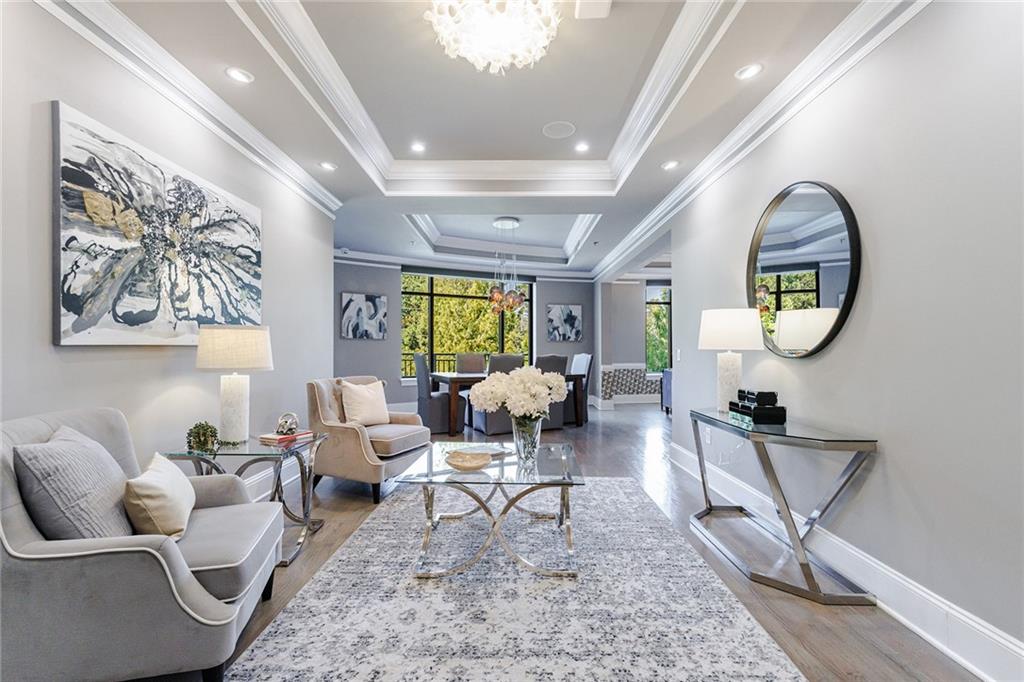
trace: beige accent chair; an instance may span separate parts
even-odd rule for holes
[[[379,503],[382,496],[382,485],[388,480],[404,472],[430,444],[430,429],[424,426],[419,414],[390,412],[390,423],[368,426],[347,422],[341,398],[342,380],[356,384],[368,384],[379,380],[369,375],[314,380],[307,383],[307,394],[310,428],[313,432],[328,434],[328,439],[318,450],[314,466],[314,487],[324,475],[368,483],[372,489],[374,503]]]

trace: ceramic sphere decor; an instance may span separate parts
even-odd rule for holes
[[[557,34],[560,15],[554,0],[433,0],[431,8],[424,13],[424,19],[431,24],[446,54],[453,59],[464,58],[479,71],[486,69],[492,74],[503,74],[511,66],[518,68],[531,67],[546,55],[547,47]]]

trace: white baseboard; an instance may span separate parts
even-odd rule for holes
[[[588,398],[588,404],[599,410],[614,410],[614,401],[610,400],[602,399],[591,394]]]
[[[273,478],[273,467],[268,465],[267,469],[262,469],[251,476],[245,476],[243,480],[249,492],[250,496],[254,502],[265,501],[270,497]],[[282,480],[285,487],[299,478],[298,462],[294,459],[289,459],[282,466]]]
[[[986,680],[1009,681],[1024,679],[1024,643],[968,612],[819,526],[810,537],[809,545],[816,555],[827,562],[856,583],[876,596],[878,606],[972,673]],[[777,522],[774,506],[770,498],[717,466],[706,463],[709,484],[714,491],[734,504],[740,504],[765,519]],[[699,473],[696,454],[672,442],[672,450],[678,457],[669,456],[672,462],[698,479]],[[794,514],[799,524],[803,524],[804,518]]]
[[[617,404],[634,404],[657,403],[661,403],[661,396],[659,392],[658,394],[618,394],[613,397],[613,401]]]

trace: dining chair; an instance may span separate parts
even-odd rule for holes
[[[568,357],[560,355],[550,354],[536,357],[534,366],[546,373],[552,372],[564,375],[568,364]],[[549,407],[549,416],[542,422],[542,429],[561,429],[564,425],[565,403],[560,401],[551,404]]]
[[[417,385],[417,412],[425,425],[429,428],[431,433],[448,432],[449,422],[449,405],[450,395],[448,391],[435,391],[431,379],[426,355],[422,353],[414,353]],[[465,396],[459,395],[458,400],[456,430],[461,433],[465,424],[466,400]]]
[[[512,424],[510,414],[503,408],[497,411],[489,413],[479,410],[473,409],[471,424],[474,429],[487,435],[506,434],[512,432]],[[487,374],[502,372],[506,373],[523,366],[523,356],[519,354],[492,354],[489,358],[487,368]]]
[[[481,373],[485,371],[486,367],[486,355],[483,353],[457,353],[455,357],[455,371],[458,373]]]
[[[589,419],[589,410],[587,398],[589,395],[589,385],[591,377],[592,361],[592,355],[587,353],[578,353],[573,356],[570,366],[569,374],[584,374],[583,387],[584,393],[582,423],[586,423]],[[570,384],[568,387],[568,394],[564,402],[565,410],[574,411],[575,398],[574,385]]]

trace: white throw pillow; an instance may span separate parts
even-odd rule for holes
[[[172,462],[159,454],[155,454],[147,470],[139,476],[126,482],[124,505],[130,520],[137,533],[166,535],[177,539],[183,535],[196,500],[194,489],[187,476]]]
[[[387,407],[383,383],[379,381],[368,384],[354,384],[342,380],[341,398],[345,416],[347,421],[367,426],[390,423],[390,418]]]

